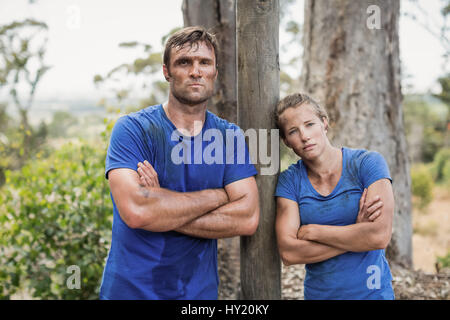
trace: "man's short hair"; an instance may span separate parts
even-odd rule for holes
[[[218,43],[215,36],[207,31],[204,27],[200,26],[193,26],[184,28],[176,32],[167,40],[163,57],[163,62],[169,70],[170,64],[170,57],[172,48],[181,48],[187,44],[192,48],[192,46],[198,46],[200,42],[205,42],[207,46],[212,47],[214,51],[216,63],[216,68],[218,65]]]
[[[305,94],[299,93],[296,93],[289,95],[284,98],[278,103],[276,107],[275,114],[276,125],[280,132],[281,138],[285,138],[283,129],[280,124],[280,116],[286,109],[290,108],[299,107],[305,104],[308,104],[312,106],[318,118],[323,122],[323,119],[329,120],[328,114],[327,114],[326,110],[313,99],[309,96]]]

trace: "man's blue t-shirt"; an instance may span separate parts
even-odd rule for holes
[[[155,105],[120,118],[113,128],[106,159],[106,178],[109,171],[118,168],[128,168],[137,171],[137,163],[145,160],[149,161],[157,173],[160,187],[180,192],[191,192],[207,189],[222,188],[231,183],[258,174],[250,159],[246,145],[239,145],[238,138],[244,138],[239,128],[207,111],[201,134],[194,137],[182,136],[166,115],[162,105]],[[100,293],[100,299],[217,299],[218,280],[217,267],[217,240],[192,237],[174,231],[164,232],[153,232],[140,229],[131,229],[122,221],[112,195],[113,205],[113,221],[111,246],[104,271]],[[226,134],[234,131],[235,136]],[[227,153],[227,144],[231,152]],[[245,157],[242,162],[242,153]]]
[[[275,196],[286,198],[298,202],[299,208],[301,225],[315,224],[341,226],[355,224],[359,210],[359,201],[365,188],[369,187],[375,181],[386,178],[392,181],[390,175],[388,167],[382,155],[376,152],[346,148],[342,148],[343,164],[341,177],[333,191],[327,196],[323,196],[316,191],[309,180],[306,168],[301,159],[279,175]],[[394,299],[394,294],[391,283],[392,278],[384,249],[364,252],[348,252],[318,263],[306,264],[306,275],[304,283],[304,289],[305,299]]]

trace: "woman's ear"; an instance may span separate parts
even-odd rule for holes
[[[284,137],[282,137],[283,142],[288,148],[292,148],[291,147],[288,142],[286,138]]]
[[[323,118],[324,128],[326,134],[328,131],[329,126],[328,122],[326,118]]]

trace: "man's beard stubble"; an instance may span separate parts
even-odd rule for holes
[[[178,94],[177,91],[172,88],[171,88],[169,89],[173,96],[181,103],[190,106],[194,106],[203,103],[207,101],[211,98],[213,94],[213,90],[209,93],[205,95],[206,96],[198,100],[192,100],[183,96]],[[169,77],[171,77],[170,70],[169,71]]]
[[[203,103],[209,100],[209,99],[212,95],[212,94],[203,98],[196,100],[192,100],[190,99],[177,94],[178,93],[172,90],[172,94],[180,103],[191,106],[195,106],[199,104]]]

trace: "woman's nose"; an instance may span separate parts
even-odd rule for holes
[[[309,139],[309,133],[303,128],[301,128],[299,129],[301,138],[303,141],[308,141]]]

